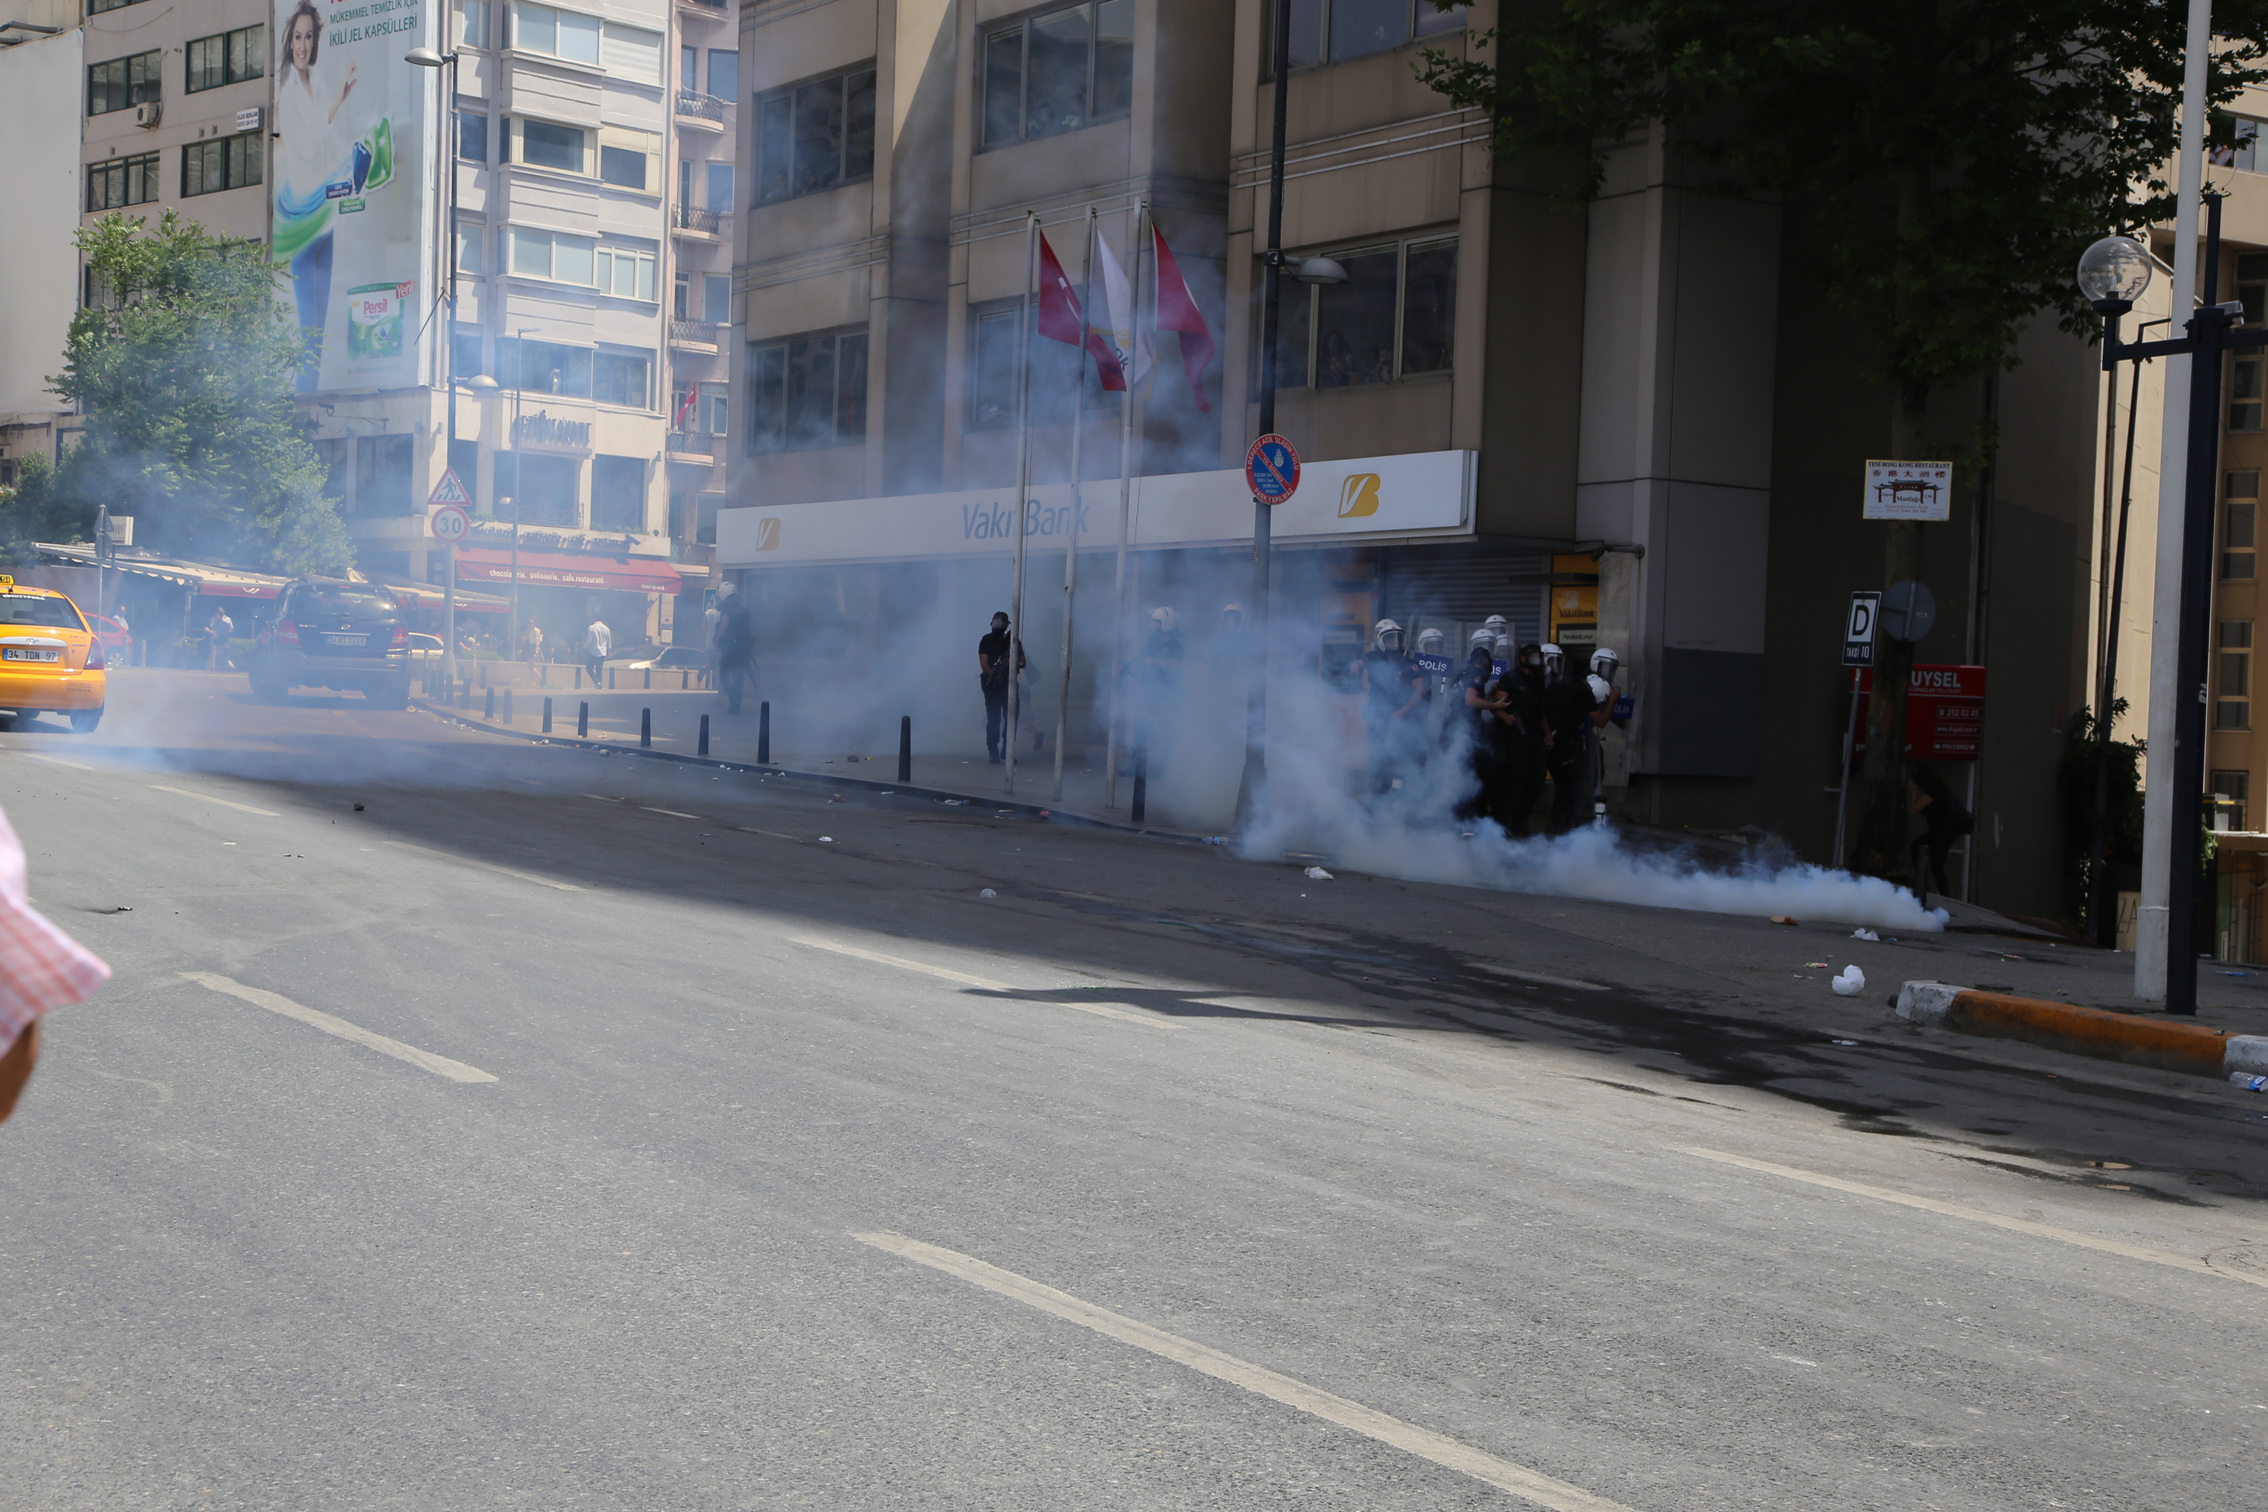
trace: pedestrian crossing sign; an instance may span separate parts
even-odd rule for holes
[[[452,467],[447,467],[434,487],[428,499],[429,507],[444,505],[470,506],[473,501]]]

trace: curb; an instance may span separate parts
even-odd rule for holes
[[[2018,1040],[2051,1049],[2171,1071],[2244,1081],[2268,1075],[2268,1037],[2236,1034],[2204,1026],[1925,981],[1904,982],[1896,1002],[1897,1014],[1915,1023],[1985,1037]]]
[[[805,771],[769,763],[698,756],[615,742],[528,732],[475,718],[435,700],[413,695],[410,705],[469,729],[517,739],[530,744],[546,744],[724,770],[758,772],[839,788],[850,787],[872,792],[990,805],[995,811],[1007,811],[1057,824],[1097,829],[1130,836],[1192,844],[1210,844],[1203,837],[1189,833],[1135,826],[1044,807],[1033,803],[894,782]]]

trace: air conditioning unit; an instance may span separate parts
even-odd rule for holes
[[[154,128],[160,124],[162,117],[162,101],[150,101],[134,107],[135,124],[147,128]]]

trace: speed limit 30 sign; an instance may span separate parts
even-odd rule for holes
[[[430,517],[431,531],[437,540],[450,544],[461,542],[469,533],[470,517],[462,507],[452,504],[445,504],[435,509]]]

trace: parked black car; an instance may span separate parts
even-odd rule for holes
[[[331,579],[302,579],[286,588],[273,623],[258,635],[249,673],[253,694],[264,701],[280,700],[291,688],[306,686],[361,692],[372,703],[391,709],[407,708],[410,685],[409,635],[400,604],[392,594],[376,585]]]

